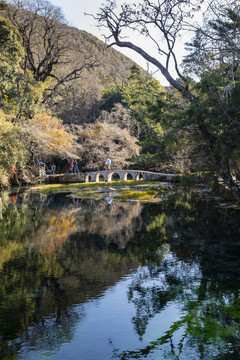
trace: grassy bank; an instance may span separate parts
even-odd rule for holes
[[[36,186],[31,188],[32,191],[38,191],[47,194],[52,194],[61,192],[68,192],[72,194],[78,198],[92,198],[99,199],[108,195],[110,195],[112,199],[123,200],[145,200],[156,201],[160,196],[169,191],[170,188],[165,186],[161,182],[153,181],[135,181],[129,180],[131,181],[100,182],[81,183],[65,184],[56,184],[42,185]]]

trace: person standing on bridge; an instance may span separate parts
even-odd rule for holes
[[[111,165],[111,160],[108,158],[107,158],[105,163],[108,171],[109,169],[110,171]]]
[[[55,175],[56,167],[57,166],[53,163],[51,167],[52,175]]]
[[[73,159],[70,164],[70,173],[73,174],[74,163]]]
[[[75,161],[74,159],[74,174],[79,174],[79,169],[77,163],[76,159]]]

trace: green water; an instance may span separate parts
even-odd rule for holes
[[[199,359],[234,360],[240,359],[240,296],[239,286],[240,264],[240,210],[220,207],[218,202],[207,198],[207,192],[196,192],[178,193],[158,203],[123,202],[100,200],[77,200],[64,194],[48,195],[30,193],[26,191],[18,194],[2,193],[2,209],[0,216],[0,360],[18,359],[25,360],[84,360],[137,359],[166,360],[171,359],[192,360]]]

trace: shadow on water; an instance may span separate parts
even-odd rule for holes
[[[132,328],[132,338],[120,347],[116,343],[112,327],[102,330],[103,336],[111,342],[110,354],[105,348],[97,347],[98,360],[109,358],[126,359],[186,359],[240,359],[240,304],[239,293],[240,255],[240,211],[219,208],[215,202],[195,193],[178,193],[159,204],[143,204],[139,202],[108,202],[104,199],[99,201],[69,198],[63,194],[51,195],[36,194],[25,191],[19,194],[2,193],[2,218],[0,222],[0,359],[29,359],[27,351],[40,351],[39,359],[51,358],[62,359],[59,352],[63,344],[72,344],[78,327],[88,321],[87,304],[94,299],[100,302],[109,289],[129,279],[124,291],[127,298],[126,309]],[[78,354],[71,359],[79,359],[80,353],[83,359],[91,359],[92,348],[81,350],[78,343]],[[174,318],[152,325],[165,313]]]

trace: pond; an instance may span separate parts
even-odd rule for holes
[[[219,206],[218,202],[208,198],[204,192],[189,191],[185,193],[179,191],[158,203],[131,201],[113,201],[75,198],[63,193],[48,195],[26,191],[16,193],[2,193],[2,208],[0,224],[0,360],[18,360],[56,360],[167,359],[193,360],[198,359],[240,359],[240,296],[239,286],[240,264],[240,210]]]

